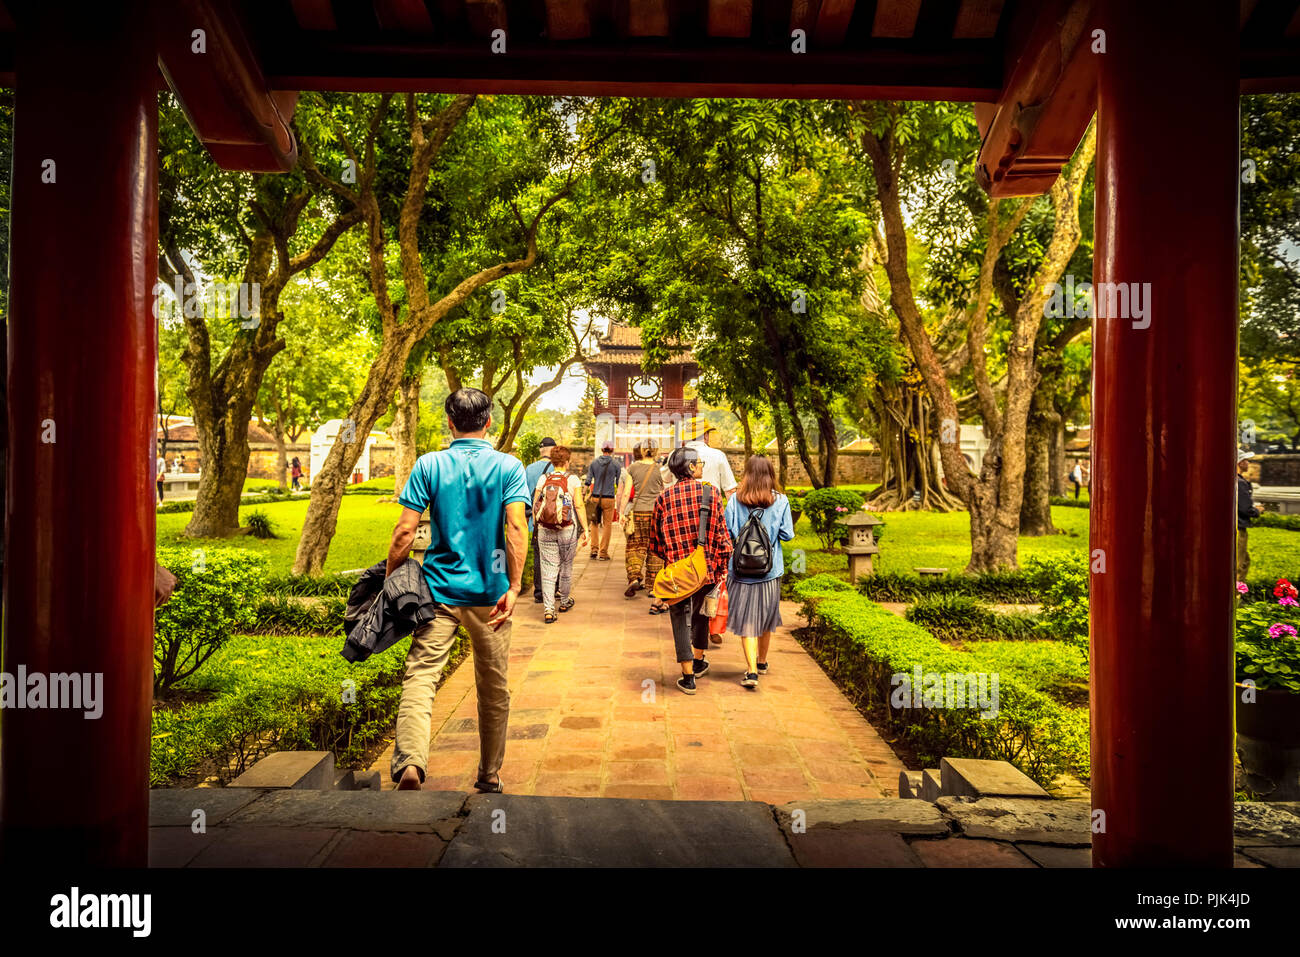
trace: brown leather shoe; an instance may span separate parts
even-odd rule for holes
[[[637,591],[642,587],[640,581],[634,581],[629,583],[624,593],[626,598],[630,598],[634,596]]]

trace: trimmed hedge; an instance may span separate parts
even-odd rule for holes
[[[359,579],[359,574],[335,573],[316,576],[312,575],[297,575],[285,574],[268,576],[265,590],[268,595],[306,596],[336,596],[346,598]]]
[[[1292,531],[1300,531],[1300,514],[1284,514],[1265,511],[1254,520],[1252,527],[1258,527],[1277,528]]]
[[[921,599],[906,610],[905,618],[924,627],[937,637],[946,641],[973,640],[1023,640],[1037,638],[1038,616],[1024,613],[1008,614],[997,612],[981,601],[969,595],[941,595]]]
[[[213,699],[154,712],[150,772],[151,786],[168,786],[196,774],[211,760],[223,784],[233,779],[270,752],[286,750],[332,751],[340,768],[359,767],[366,750],[390,734],[400,698],[407,638],[384,653],[353,665],[340,656],[341,641],[335,636],[269,638],[262,636],[240,636],[227,642],[198,674],[184,684],[187,691],[211,694]],[[468,639],[462,630],[457,639],[445,676],[467,653]]]
[[[940,595],[963,595],[998,603],[1038,603],[1050,583],[1052,574],[1050,568],[1031,562],[1029,567],[1017,571],[974,574],[950,574],[924,577],[909,573],[881,572],[859,579],[857,587],[862,594],[876,601],[912,602]]]
[[[275,503],[308,498],[309,492],[287,493],[268,492],[242,495],[240,501],[241,506]],[[165,502],[156,507],[156,514],[167,514],[190,513],[194,510],[195,500]]]
[[[865,700],[872,716],[903,737],[930,766],[944,755],[1008,760],[1044,786],[1064,771],[1086,780],[1089,769],[1089,721],[1087,709],[1067,707],[1034,686],[1035,682],[1014,671],[999,674],[998,714],[993,718],[981,718],[977,710],[933,708],[890,708],[894,675],[910,675],[917,666],[926,674],[968,674],[985,672],[989,660],[945,645],[922,628],[886,611],[834,576],[818,575],[800,582],[794,589],[813,628],[812,651],[840,684],[859,701]]]

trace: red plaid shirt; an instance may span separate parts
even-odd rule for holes
[[[652,517],[649,551],[670,563],[687,558],[698,544],[699,514],[704,485],[700,480],[682,479],[661,493],[656,500]],[[712,584],[723,579],[726,574],[732,550],[732,543],[724,518],[725,498],[716,488],[711,487],[709,521],[704,545],[708,570],[706,583]]]

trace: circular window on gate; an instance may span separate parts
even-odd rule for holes
[[[655,400],[661,397],[662,386],[660,378],[644,375],[630,383],[630,390],[633,397],[645,401]]]

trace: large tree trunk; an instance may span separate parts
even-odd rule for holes
[[[422,375],[404,375],[399,385],[396,410],[391,431],[395,442],[394,495],[399,497],[414,467],[417,456],[417,440],[419,409],[419,398]]]
[[[1049,493],[1053,496],[1061,496],[1066,494],[1067,472],[1065,466],[1065,418],[1058,409],[1054,407],[1055,419],[1049,442]]]
[[[744,453],[746,461],[754,455],[753,444],[753,437],[748,408],[741,407],[734,411],[739,419],[742,428]]]
[[[933,510],[946,512],[964,509],[961,500],[944,488],[940,479],[939,454],[930,412],[931,406],[923,387],[918,384],[914,387],[905,383],[901,388],[878,384],[874,389],[874,415],[880,426],[876,438],[882,462],[881,482],[867,503],[873,511]]]
[[[272,423],[272,429],[276,444],[277,454],[276,478],[280,492],[288,491],[288,473],[289,469],[284,426],[281,418],[277,416]]]
[[[310,499],[292,570],[295,575],[322,573],[336,527],[338,512],[348,480],[365,447],[370,431],[386,410],[398,387],[412,344],[408,337],[400,337],[384,343],[370,370],[366,382],[344,421],[350,428],[340,434],[328,452],[318,473],[312,476]]]
[[[786,446],[787,439],[782,416],[777,405],[774,400],[771,408],[776,436],[778,463],[778,482],[781,488],[787,487],[788,469]]]
[[[252,396],[240,392],[229,399],[224,414],[212,421],[208,427],[198,429],[198,439],[203,465],[195,506],[190,520],[183,531],[186,536],[197,538],[219,538],[235,534],[239,529],[238,513],[250,456],[247,433],[252,407]]]
[[[1020,535],[1039,536],[1056,534],[1057,530],[1053,525],[1050,504],[1051,444],[1059,426],[1060,418],[1052,407],[1049,382],[1045,377],[1036,388],[1026,429],[1026,461],[1023,496],[1020,517]]]

